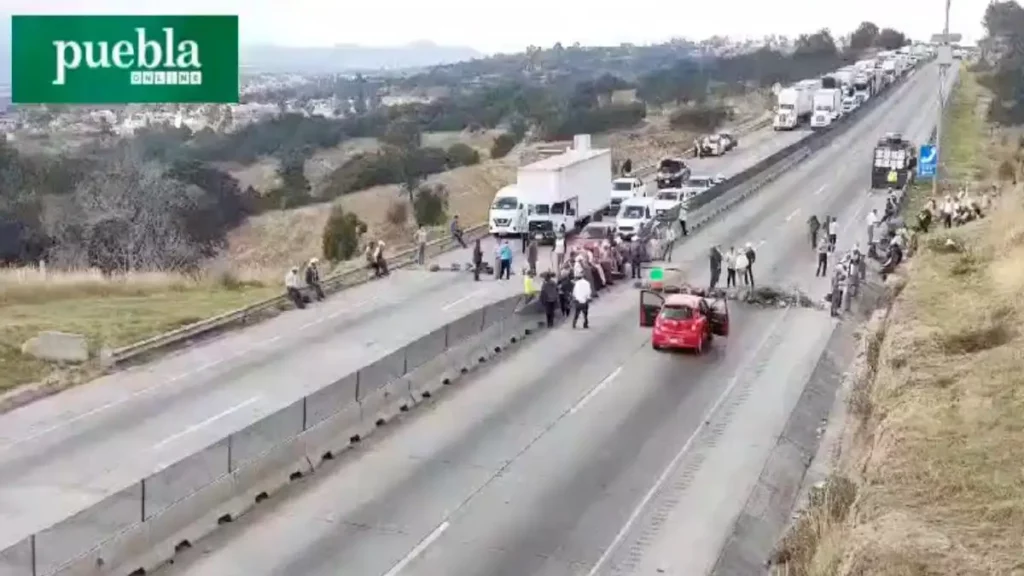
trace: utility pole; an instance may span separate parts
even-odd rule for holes
[[[950,44],[949,29],[949,19],[951,0],[945,0],[945,18],[942,39],[938,51],[939,68],[938,81],[939,116],[937,123],[935,144],[936,160],[936,167],[932,185],[932,197],[938,196],[938,183],[942,158],[941,149],[942,129],[944,117],[946,99],[943,90],[946,83],[947,71],[952,66],[952,48]]]

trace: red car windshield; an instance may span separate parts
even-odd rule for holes
[[[660,317],[666,320],[673,320],[677,321],[682,320],[688,320],[694,318],[695,314],[692,308],[685,306],[679,307],[665,307],[662,309]]]

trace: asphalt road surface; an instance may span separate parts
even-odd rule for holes
[[[528,342],[511,356],[408,416],[403,423],[374,438],[188,551],[161,572],[166,576],[333,576],[341,573],[362,576],[546,576],[624,574],[692,576],[710,571],[734,518],[745,501],[837,322],[823,311],[802,309],[761,309],[732,306],[732,336],[717,340],[705,357],[653,352],[647,331],[638,327],[638,294],[629,287],[619,287],[603,295],[592,307],[591,329],[575,331],[564,325]],[[932,66],[916,74],[893,96],[830,146],[676,248],[674,260],[688,264],[695,282],[707,281],[707,246],[751,243],[759,247],[755,272],[760,282],[796,286],[824,295],[828,280],[813,278],[815,259],[807,238],[806,215],[831,214],[841,219],[840,250],[865,240],[864,214],[884,204],[884,193],[868,194],[871,149],[883,132],[898,131],[921,143],[937,118],[936,69]]]
[[[467,312],[521,291],[520,282],[473,282],[469,275],[398,269],[389,279],[356,287],[305,310],[289,312],[248,329],[232,332],[148,365],[114,374],[0,416],[0,528],[0,550],[85,508],[172,463],[400,347]],[[724,157],[694,162],[712,170],[731,175],[803,135],[797,132],[774,136],[770,130],[743,136],[740,148]],[[445,254],[435,261],[446,265],[460,257]]]

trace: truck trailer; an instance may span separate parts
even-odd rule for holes
[[[839,118],[842,112],[842,92],[837,88],[823,88],[815,92],[813,99],[814,110],[811,122],[811,127],[817,129],[827,128],[833,122]]]
[[[528,232],[531,237],[540,237],[545,240],[553,240],[558,229],[568,233],[585,226],[593,216],[603,212],[610,205],[611,195],[609,182],[612,173],[611,150],[591,148],[590,135],[575,135],[573,148],[561,154],[547,158],[520,168],[517,174],[516,188],[527,191],[531,202],[528,215]]]
[[[879,140],[873,152],[871,179],[871,189],[878,189],[890,187],[901,187],[913,182],[917,163],[916,147],[898,133],[889,133]],[[896,178],[895,182],[890,181],[890,172],[895,172]]]
[[[794,129],[804,122],[808,121],[813,111],[813,91],[806,87],[797,85],[786,88],[780,91],[778,95],[778,103],[773,125],[773,130],[790,130]]]

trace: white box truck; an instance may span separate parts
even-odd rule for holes
[[[773,130],[790,130],[795,128],[805,121],[809,119],[813,109],[813,92],[802,86],[791,86],[780,91],[778,95],[778,103],[773,125]]]
[[[526,190],[522,190],[513,184],[504,187],[498,190],[490,208],[488,218],[490,234],[498,237],[511,236],[519,237],[526,232],[528,220],[528,206],[531,201]]]
[[[837,88],[824,88],[815,92],[814,97],[814,110],[811,122],[811,127],[818,129],[826,128],[842,114],[842,102],[841,91]]]
[[[611,193],[609,182],[612,174],[611,149],[592,149],[590,145],[590,135],[576,135],[573,148],[561,154],[547,158],[520,168],[517,175],[517,189],[526,191],[529,198],[528,231],[531,237],[540,237],[545,240],[553,240],[556,232],[561,229],[568,233],[586,225],[592,217],[604,211],[610,205]]]

